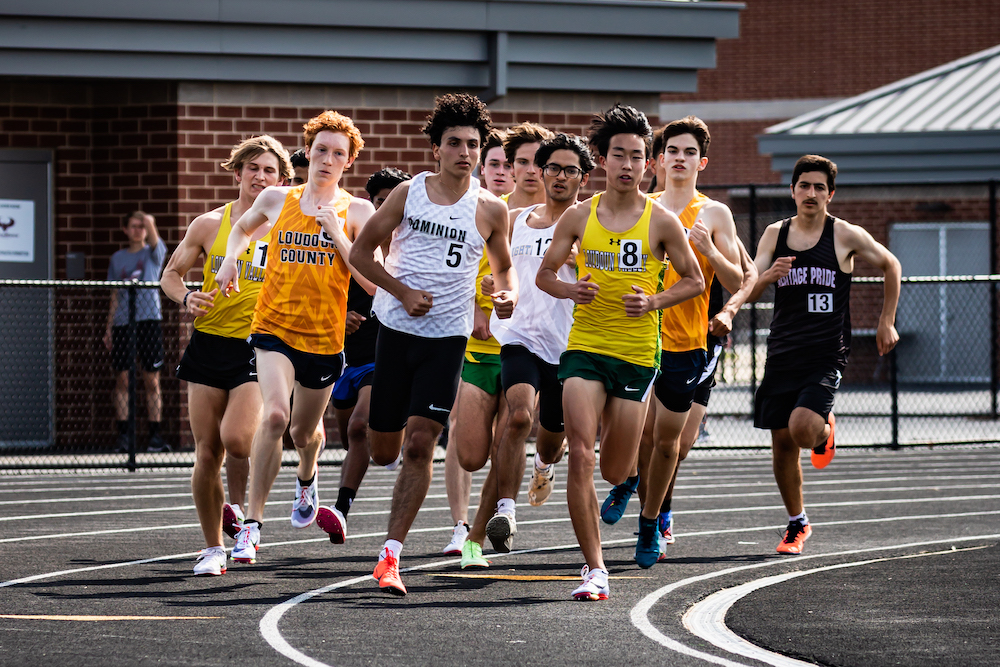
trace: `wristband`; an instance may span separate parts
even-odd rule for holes
[[[189,296],[193,293],[192,291],[188,291],[182,301],[182,305],[186,310],[187,306],[187,301]]]

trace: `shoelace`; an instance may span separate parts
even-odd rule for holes
[[[633,490],[625,484],[617,485],[611,490],[612,501],[612,505],[620,503],[633,494]]]
[[[789,523],[785,539],[785,543],[794,543],[800,533],[804,532],[804,525],[797,521]]]
[[[650,548],[655,544],[658,549],[659,547],[656,534],[658,533],[656,524],[654,524],[653,529],[648,535],[641,530],[632,534],[639,536],[639,541],[644,547]]]

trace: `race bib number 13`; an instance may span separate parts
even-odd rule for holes
[[[807,308],[809,313],[829,313],[833,312],[833,293],[821,293],[817,294],[813,294],[808,294],[808,301]]]

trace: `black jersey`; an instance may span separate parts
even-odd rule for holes
[[[790,272],[775,283],[774,309],[770,332],[767,340],[768,352],[767,364],[772,367],[830,366],[843,369],[850,349],[851,329],[849,308],[851,275],[840,270],[834,243],[834,218],[828,214],[820,240],[808,250],[793,251],[788,248],[787,239],[791,218],[782,222],[776,243],[774,259],[787,256],[795,256]]]
[[[367,318],[354,333],[346,335],[344,345],[345,358],[347,366],[355,367],[375,362],[375,345],[379,328],[379,323],[372,310],[373,297],[366,292],[352,277],[349,284],[347,304],[347,310],[356,312]]]
[[[709,322],[720,312],[725,304],[723,298],[723,290],[718,278],[714,276],[711,284],[710,291],[707,314]],[[726,337],[720,338],[712,334],[710,329],[707,338],[707,348],[710,355],[715,345],[724,345]]]

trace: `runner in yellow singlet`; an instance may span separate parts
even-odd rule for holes
[[[594,118],[587,137],[597,149],[607,176],[607,191],[570,208],[561,218],[535,280],[538,287],[556,297],[572,299],[576,304],[568,348],[560,360],[559,378],[564,381],[563,398],[565,426],[570,454],[566,496],[574,528],[586,562],[582,572],[583,582],[573,593],[573,598],[587,600],[608,599],[608,573],[602,555],[598,505],[593,478],[598,420],[602,419],[601,476],[614,485],[626,480],[632,467],[659,358],[660,311],[701,293],[705,284],[678,217],[638,192],[648,162],[651,129],[644,114],[629,106],[617,105]],[[577,262],[577,283],[562,283],[556,273],[578,240],[581,244]],[[663,263],[666,256],[682,279],[667,291],[660,291]]]
[[[216,277],[220,287],[229,297],[239,290],[240,280],[236,258],[243,254],[253,238],[270,229],[271,234],[264,282],[253,318],[250,341],[255,350],[265,414],[254,438],[251,456],[249,510],[231,557],[238,562],[255,562],[266,500],[281,465],[281,437],[287,425],[300,458],[291,518],[292,527],[305,528],[314,522],[318,511],[317,461],[323,438],[317,430],[334,385],[344,368],[343,346],[349,277],[352,273],[365,290],[374,291],[374,286],[354,270],[348,260],[353,241],[375,209],[369,201],[351,196],[339,186],[343,171],[351,166],[365,143],[351,119],[329,110],[306,122],[304,137],[309,156],[309,181],[303,186],[267,189],[231,231],[225,259]]]
[[[240,258],[240,274],[244,279],[242,292],[229,299],[220,296],[215,278],[225,256],[227,240],[233,224],[237,223],[265,188],[279,184],[292,173],[288,154],[278,141],[266,135],[248,139],[235,146],[222,168],[233,171],[239,188],[239,199],[194,218],[163,272],[160,283],[164,293],[195,317],[193,335],[178,367],[176,376],[187,381],[189,418],[195,441],[196,454],[191,484],[194,501],[206,543],[194,570],[196,574],[217,575],[226,571],[227,559],[222,536],[224,531],[234,538],[242,522],[252,438],[261,417],[261,396],[257,381],[253,350],[246,340],[263,277],[269,238],[267,234],[249,246]],[[202,289],[189,291],[182,281],[200,257],[204,257]],[[224,454],[230,503],[226,503],[221,474]]]

